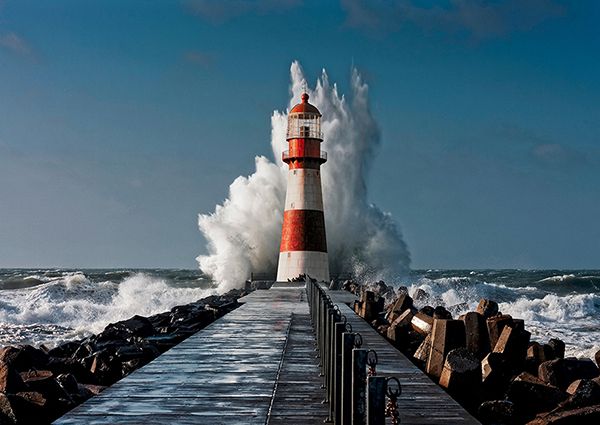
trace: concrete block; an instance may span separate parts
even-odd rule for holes
[[[498,314],[498,305],[495,301],[487,299],[481,299],[477,307],[476,312],[480,314],[487,319]]]
[[[505,326],[493,350],[495,352],[504,354],[506,359],[512,364],[515,369],[523,365],[525,360],[531,334],[519,327],[515,327]]]
[[[392,341],[396,342],[400,342],[407,337],[408,332],[411,326],[411,321],[413,317],[413,312],[409,309],[406,310],[393,321],[387,330],[387,337]]]
[[[483,359],[491,350],[489,339],[488,331],[485,318],[482,314],[475,312],[469,312],[464,315],[463,320],[465,325],[466,341],[466,348],[479,359]]]
[[[554,355],[555,359],[563,359],[564,357],[565,349],[565,345],[563,341],[559,339],[553,338],[548,341],[548,345],[552,348]]]
[[[455,320],[435,319],[433,323],[431,338],[431,348],[426,367],[426,372],[430,375],[439,378],[441,374],[444,364],[446,355],[452,350],[456,348],[460,348],[465,346],[465,329],[464,322],[460,320]]]
[[[478,406],[480,402],[481,370],[481,365],[478,358],[465,348],[458,348],[450,351],[446,357],[440,378],[439,383],[442,387],[446,388],[451,395],[465,407],[474,407]]]
[[[523,372],[514,379],[511,383],[506,394],[508,400],[512,401],[520,412],[525,416],[532,416],[537,413],[551,410],[555,407],[562,401],[566,399],[567,395],[557,387],[549,385],[531,374]]]
[[[431,333],[434,320],[432,317],[421,312],[418,312],[412,317],[411,322],[412,328],[417,332],[423,335],[427,335]]]
[[[497,341],[504,328],[504,326],[513,324],[513,318],[509,315],[499,315],[487,319],[487,325],[490,344],[490,347],[495,347]]]
[[[415,353],[413,357],[418,360],[423,361],[421,362],[426,363],[428,359],[430,351],[431,351],[431,334],[430,334],[425,337],[425,338],[421,343],[415,352]]]

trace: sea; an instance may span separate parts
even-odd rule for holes
[[[0,346],[22,344],[53,346],[100,332],[107,324],[128,318],[137,314],[146,316],[166,311],[177,305],[185,304],[219,292],[219,286],[199,270],[131,269],[76,270],[72,269],[0,269]],[[592,357],[600,348],[600,270],[413,270],[406,276],[388,284],[407,286],[411,295],[418,287],[427,292],[431,298],[420,302],[432,305],[444,305],[456,315],[475,309],[481,297],[498,301],[501,312],[525,320],[526,329],[532,333],[532,340],[544,342],[551,338],[561,338],[566,344],[566,355],[578,357]]]

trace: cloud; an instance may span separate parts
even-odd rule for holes
[[[9,32],[4,34],[0,35],[0,46],[6,50],[21,57],[32,60],[36,61],[36,56],[32,48],[28,42],[14,32]]]
[[[449,0],[446,6],[421,6],[422,2],[411,0],[340,0],[346,12],[346,25],[350,27],[376,33],[386,33],[396,31],[406,24],[413,24],[427,31],[441,31],[468,35],[476,39],[482,39],[502,36],[519,31],[527,31],[543,21],[560,16],[564,13],[564,8],[555,0],[499,0],[495,1],[473,0]]]
[[[531,151],[532,156],[539,162],[548,165],[582,165],[588,162],[586,155],[572,148],[556,143],[546,143],[542,144],[539,144],[533,147]]]
[[[184,53],[184,58],[187,62],[198,65],[204,67],[210,67],[214,62],[214,57],[210,54],[205,53],[197,50],[191,50]]]
[[[302,0],[187,0],[185,4],[190,12],[214,24],[221,24],[243,15],[252,14],[264,15],[276,12],[280,12],[295,8],[302,5]]]

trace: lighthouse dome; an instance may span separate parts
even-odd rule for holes
[[[301,97],[302,101],[291,109],[290,114],[301,113],[314,114],[320,117],[321,115],[320,111],[313,105],[308,102],[309,97],[308,93],[303,93]]]
[[[302,93],[302,102],[294,106],[289,113],[288,118],[287,140],[298,138],[305,138],[322,139],[323,137],[321,131],[321,114],[317,108],[308,102],[309,96],[307,93]]]

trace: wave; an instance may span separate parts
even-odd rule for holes
[[[127,277],[119,283],[110,280],[93,282],[84,273],[72,273],[61,278],[30,288],[15,290],[3,290],[0,305],[0,345],[21,342],[38,344],[43,343],[53,344],[99,332],[109,323],[125,319],[137,314],[146,316],[166,311],[177,305],[188,304],[213,293],[213,289],[193,287],[175,287],[167,280],[141,273],[137,273]]]

